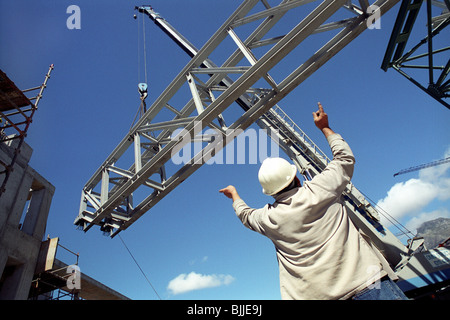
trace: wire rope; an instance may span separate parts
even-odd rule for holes
[[[383,216],[396,228],[404,235],[410,239],[414,237],[415,235],[394,217],[391,215],[385,210],[377,204],[370,198],[360,190],[361,194],[372,204],[372,206],[378,209],[379,213]]]
[[[145,22],[145,18],[140,19],[136,17],[136,19],[139,19],[137,23],[137,56],[138,64],[137,62],[138,74],[138,83],[142,82],[141,75],[142,68],[141,64],[141,36],[142,38],[143,55],[144,73],[144,77],[145,83],[148,83],[147,68],[147,62],[146,41]],[[141,33],[140,28],[140,24],[139,20],[142,20],[142,36]]]
[[[160,300],[162,300],[158,293],[154,287],[137,261],[134,256],[129,249],[120,235],[119,233],[119,238],[130,255],[147,281],[150,286],[153,290],[159,299]]]
[[[142,22],[143,30],[143,41],[144,59],[144,65],[145,81],[146,85],[148,83],[147,74],[147,60],[146,45],[146,41],[145,24],[145,18],[142,19],[143,23]]]
[[[137,69],[138,83],[140,82],[141,78],[141,70],[140,53],[140,32],[140,27],[139,20],[137,22]],[[136,19],[139,19],[137,16],[136,15]]]
[[[136,15],[135,18],[138,19],[137,24],[137,53],[138,83],[142,83],[141,74],[142,70],[141,53],[141,36],[142,38],[143,55],[144,71],[144,78],[146,84],[148,83],[147,68],[147,60],[146,43],[145,22],[145,18],[140,19]],[[136,122],[144,113],[144,102],[142,99],[141,102],[133,120],[131,124],[130,129],[133,127]],[[142,36],[140,29],[140,20],[142,20]]]

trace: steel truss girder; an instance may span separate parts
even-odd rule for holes
[[[450,46],[438,49],[433,49],[433,38],[443,31],[450,23],[450,1],[425,0],[426,4],[427,20],[427,36],[405,53],[406,46],[413,28],[417,16],[422,6],[423,0],[404,0],[400,8],[381,67],[385,71],[391,67],[450,110],[450,104],[443,99],[450,97],[450,80],[446,80],[450,70],[450,60],[449,58],[444,66],[435,66],[434,55],[450,50]],[[428,71],[428,78],[424,81],[417,80],[404,70],[408,68],[413,69],[422,69]],[[432,17],[432,5],[443,11],[439,16]],[[416,61],[421,58],[426,58],[426,64],[422,65],[411,65],[410,62]],[[423,54],[416,54],[417,50],[427,45],[427,52]],[[435,79],[434,74],[436,70],[441,70],[440,75]]]
[[[365,12],[369,4],[365,1],[359,1],[361,8],[348,1],[324,1],[319,4],[288,33],[269,42],[274,45],[259,59],[251,55],[252,43],[257,43],[260,48],[262,38],[281,18],[290,9],[313,1],[282,1],[279,6],[267,9],[254,14],[248,14],[259,1],[251,0],[244,2],[198,52],[186,49],[193,58],[138,121],[86,184],[82,191],[79,214],[74,223],[87,231],[94,225],[99,225],[103,231],[109,232],[112,237],[128,227],[164,197],[235,137],[235,133],[248,127],[255,122],[269,130],[269,135],[275,133],[285,138],[279,146],[290,155],[303,172],[307,170],[314,175],[326,165],[325,155],[304,137],[296,138],[297,147],[288,138],[290,134],[273,127],[274,119],[283,127],[277,108],[270,109],[368,27],[369,16]],[[275,66],[290,52],[309,36],[318,32],[334,29],[338,24],[325,23],[341,6],[350,10],[356,15],[340,25],[344,28],[321,48],[277,84],[268,73]],[[178,167],[176,172],[167,178],[165,170],[174,152],[180,149],[206,127],[214,130],[216,139],[212,140],[187,163]],[[234,40],[238,49],[218,68],[207,59],[227,37],[234,36],[237,28],[247,26],[247,22],[263,18],[262,22],[244,42],[236,35]],[[236,100],[246,111],[226,128],[220,115]],[[168,102],[189,80],[191,97],[180,111]],[[127,150],[135,148],[133,163],[125,169],[118,166],[117,162],[121,160]],[[137,206],[133,202],[133,193],[141,186],[147,186],[151,191]],[[399,1],[374,1],[383,15]],[[154,122],[157,115],[167,109],[176,117],[166,121]],[[211,78],[202,82],[197,76],[206,67]],[[244,57],[248,65],[241,67],[235,67]],[[231,75],[237,72],[242,75],[236,80],[231,81]],[[171,137],[176,127],[184,129],[176,136]],[[154,174],[160,178],[160,182],[155,182]],[[264,82],[266,87],[254,87]],[[113,172],[119,177],[111,177]],[[299,141],[304,145],[298,146]]]

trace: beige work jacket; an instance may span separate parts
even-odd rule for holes
[[[339,134],[332,134],[327,139],[333,154],[333,159],[324,170],[310,181],[304,182],[303,186],[288,191],[276,197],[275,202],[258,209],[251,208],[241,199],[233,201],[233,207],[237,215],[245,226],[271,239],[275,246],[279,267],[280,288],[282,299],[345,299],[375,282],[386,274],[381,263],[371,247],[361,235],[348,217],[345,206],[341,203],[341,195],[353,174],[355,159],[349,146]]]

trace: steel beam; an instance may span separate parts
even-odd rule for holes
[[[420,9],[422,4],[423,0],[404,0],[400,8],[386,51],[381,67],[385,72],[390,68],[395,70],[425,92],[449,109],[450,109],[450,104],[444,99],[450,97],[448,83],[444,83],[450,69],[450,59],[448,59],[445,66],[435,66],[434,55],[450,50],[449,46],[439,49],[433,49],[433,38],[445,29],[450,23],[450,10],[448,7],[449,0],[437,1],[426,0],[427,32],[427,36],[405,53],[406,47]],[[403,69],[422,69],[428,71],[428,76],[426,80],[420,81],[408,74]],[[427,61],[422,65],[410,65],[405,63],[425,57]],[[432,17],[432,5],[444,10],[438,17]],[[425,43],[427,48],[426,53],[413,56]],[[436,82],[434,76],[435,70],[442,70]]]
[[[83,188],[79,214],[75,222],[86,231],[96,224],[113,236],[127,228],[169,193],[235,137],[237,131],[246,129],[254,122],[267,129],[269,134],[274,134],[283,138],[279,145],[296,163],[302,171],[308,171],[313,175],[322,170],[327,164],[326,156],[316,148],[313,142],[296,130],[289,132],[287,122],[281,119],[281,110],[275,105],[304,80],[367,28],[368,15],[361,9],[350,10],[356,14],[342,23],[331,23],[334,28],[325,28],[337,10],[348,5],[349,1],[322,1],[293,28],[286,34],[277,38],[258,61],[251,53],[252,44],[259,43],[259,48],[265,34],[276,26],[286,12],[311,1],[283,1],[278,5],[249,15],[259,1],[244,1],[202,48],[196,52],[192,44],[187,45],[192,59],[132,128]],[[272,69],[308,37],[316,32],[334,29],[339,25],[345,28],[312,56],[292,71],[290,75],[277,84],[268,73]],[[175,151],[192,142],[207,127],[217,132],[215,140],[210,140],[189,162],[177,167],[167,178],[161,173],[173,165],[170,161]],[[237,48],[219,68],[207,59],[228,36],[233,38]],[[227,108],[235,102],[245,111],[227,127],[215,124]],[[181,109],[170,102],[188,81],[189,94],[187,103]],[[244,41],[239,38],[239,28],[259,19],[263,20]],[[149,187],[153,192],[149,193],[134,207],[130,205],[140,186]],[[138,164],[132,163],[120,170],[117,163],[124,158],[129,148],[133,150],[133,158]],[[170,110],[175,117],[166,121],[152,122],[162,109]],[[384,13],[399,1],[375,1]],[[95,188],[103,184],[103,192],[111,182],[115,185],[108,191],[108,198]],[[206,81],[200,81],[201,69],[205,69],[210,78]],[[235,82],[226,75],[235,73],[242,74]],[[236,67],[245,55],[248,66]],[[159,173],[161,178],[160,183],[150,178]],[[159,17],[154,18],[163,29],[163,20]],[[176,127],[183,130],[176,136],[172,136]],[[268,87],[261,87],[260,80],[264,80]],[[105,171],[109,172],[108,182],[102,180],[107,178]],[[354,191],[349,191],[350,197],[355,195]],[[368,6],[366,1],[361,1],[362,5]],[[179,39],[187,40],[177,33]],[[112,178],[112,173],[120,175]]]

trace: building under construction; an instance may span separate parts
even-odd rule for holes
[[[44,239],[47,221],[55,187],[29,165],[33,150],[24,140],[33,116],[51,73],[52,65],[49,70],[42,85],[26,90],[20,90],[8,76],[0,70],[0,118],[2,122],[0,128],[1,139],[0,146],[1,182],[0,202],[0,299],[16,300],[35,299],[101,299],[114,300],[127,298],[85,274],[81,274],[78,264],[78,254],[61,245],[58,238]],[[65,250],[72,254],[73,260],[64,262],[57,259],[57,251]],[[37,93],[36,97],[27,97],[27,93]]]

